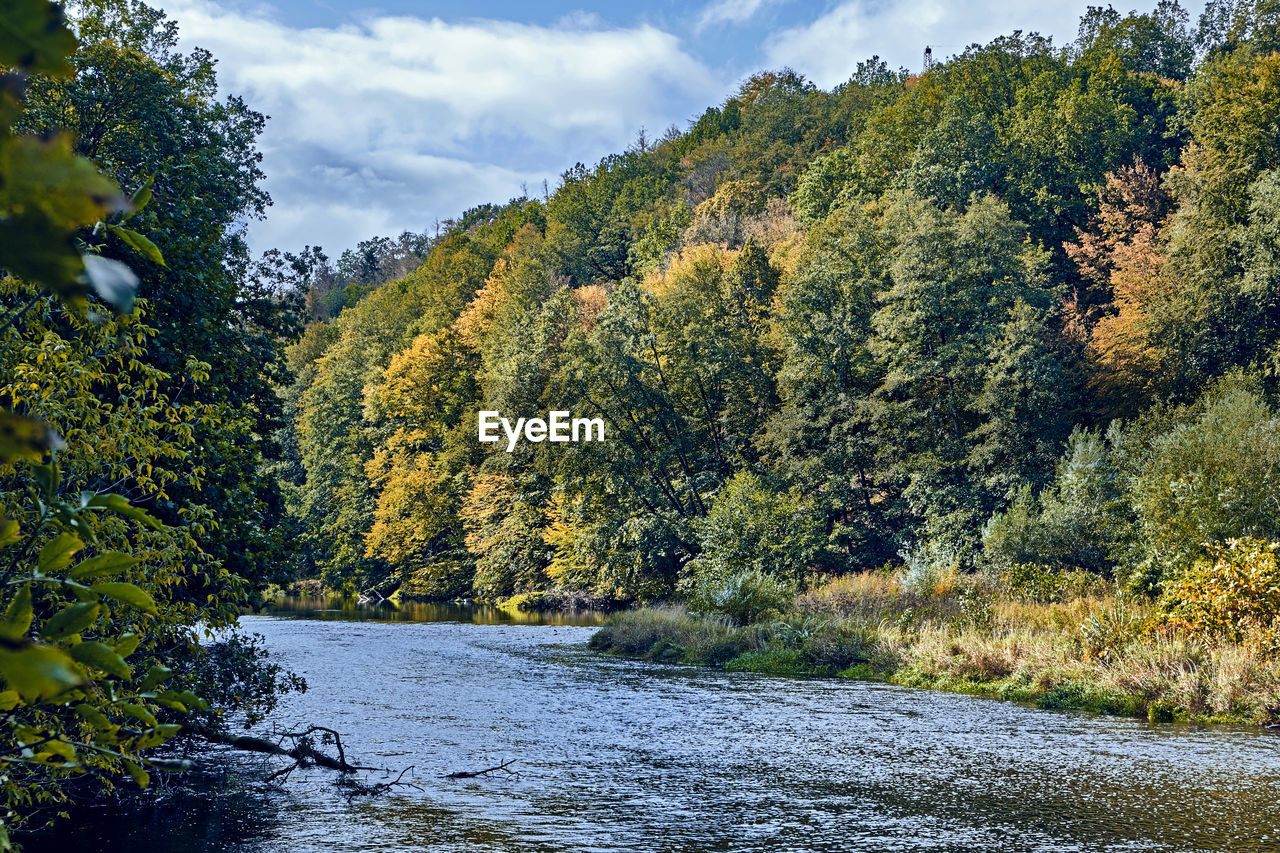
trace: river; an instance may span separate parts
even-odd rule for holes
[[[567,616],[524,625],[493,611],[451,607],[325,610],[296,602],[286,610],[244,618],[244,628],[263,635],[280,661],[308,679],[308,693],[287,697],[272,720],[279,725],[324,724],[344,733],[348,756],[361,763],[390,768],[418,787],[350,800],[334,785],[334,773],[315,770],[294,773],[281,788],[260,783],[265,761],[223,754],[203,762],[199,772],[224,793],[216,798],[177,799],[128,820],[100,817],[62,831],[56,848],[99,851],[299,853],[303,851],[1169,851],[1280,851],[1280,737],[1258,731],[1169,725],[1027,708],[993,700],[844,680],[783,678],[617,660],[586,649],[593,628]],[[518,772],[457,781],[440,778],[451,771],[483,769],[509,759]]]

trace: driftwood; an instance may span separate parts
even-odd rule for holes
[[[394,592],[400,585],[400,581],[397,575],[393,574],[361,591],[357,598],[358,602],[364,604],[377,604],[390,601],[384,591]]]
[[[510,775],[518,775],[508,767],[517,761],[512,759],[497,766],[477,771],[462,771],[446,774],[443,778],[449,779],[474,778],[498,771],[503,771]]]
[[[368,784],[354,780],[348,775],[361,771],[377,771],[392,772],[384,768],[351,764],[347,759],[340,734],[331,728],[312,725],[301,731],[281,733],[276,741],[249,735],[232,735],[212,729],[189,730],[190,734],[195,734],[209,741],[237,749],[293,759],[293,763],[266,776],[268,782],[287,778],[293,771],[302,767],[315,766],[331,769],[344,775],[338,783],[346,789],[348,798],[385,793],[396,786],[419,787],[402,779],[413,767],[406,767],[393,781]],[[492,767],[474,771],[459,771],[447,774],[441,778],[452,779],[476,778],[500,771],[510,775],[519,775],[509,767],[517,762],[511,759]],[[320,751],[317,747],[317,733],[319,742],[333,745],[337,756]],[[285,741],[290,741],[292,745],[286,746]]]
[[[266,781],[272,781],[279,777],[286,777],[295,769],[312,765],[334,770],[344,774],[365,770],[379,770],[383,768],[354,765],[347,761],[340,734],[332,729],[320,726],[311,726],[301,732],[285,732],[275,741],[247,735],[231,735],[213,730],[202,730],[197,733],[207,740],[237,749],[294,759],[294,764],[270,774]],[[334,744],[337,753],[336,757],[321,751],[316,747],[315,733],[320,733],[320,741]],[[284,745],[286,740],[292,741],[291,748]]]
[[[404,776],[414,767],[410,766],[401,771],[395,779],[387,782],[367,784],[358,781],[348,776],[341,777],[338,784],[346,790],[347,799],[351,800],[359,796],[370,796],[382,794],[400,785],[420,790],[419,786],[411,783],[402,781]]]

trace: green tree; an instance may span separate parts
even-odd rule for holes
[[[155,337],[142,358],[168,375],[182,376],[190,359],[209,364],[216,380],[184,389],[188,399],[224,408],[227,416],[200,425],[190,463],[208,472],[201,489],[175,483],[169,502],[153,507],[158,519],[179,524],[183,507],[203,505],[219,519],[202,538],[202,546],[239,576],[256,579],[273,576],[281,554],[283,503],[274,481],[261,471],[263,457],[276,454],[271,440],[280,423],[280,402],[273,385],[286,379],[282,344],[297,333],[300,305],[275,290],[268,281],[252,276],[240,221],[261,216],[270,200],[258,184],[262,178],[255,142],[265,120],[236,97],[217,98],[214,59],[205,51],[177,52],[178,24],[139,0],[89,0],[76,6],[75,25],[81,40],[70,59],[73,76],[35,75],[29,82],[27,108],[19,122],[20,129],[41,133],[65,131],[74,139],[76,152],[92,160],[110,178],[149,197],[149,203],[132,217],[128,230],[107,229],[93,241],[102,258],[131,259],[138,245],[151,247],[130,263],[141,280],[139,294],[150,300]],[[155,246],[129,235],[140,232],[157,236]]]
[[[869,350],[876,295],[889,287],[889,244],[877,220],[855,207],[836,212],[812,232],[795,272],[782,284],[774,330],[784,356],[776,374],[781,406],[768,425],[767,443],[769,467],[801,490],[825,516],[837,568],[880,566],[895,554],[892,523],[899,508],[894,495],[880,480],[867,404],[882,378],[882,369]]]
[[[0,293],[7,310],[0,328],[0,482],[0,705],[5,746],[0,751],[0,786],[6,805],[0,824],[0,849],[12,849],[8,828],[25,823],[34,810],[65,802],[77,792],[107,793],[126,775],[145,788],[151,770],[178,770],[184,763],[157,758],[154,751],[209,705],[174,676],[179,664],[202,655],[191,629],[198,623],[214,630],[233,625],[245,598],[244,583],[200,547],[198,540],[213,522],[206,507],[185,505],[181,523],[165,525],[135,505],[163,503],[183,484],[202,480],[205,471],[187,466],[200,434],[227,414],[220,406],[178,398],[178,392],[208,380],[208,365],[190,358],[179,376],[146,361],[159,331],[146,323],[147,302],[132,300],[138,279],[125,264],[102,257],[94,235],[115,236],[162,268],[166,258],[145,235],[123,224],[146,207],[150,194],[144,189],[128,201],[90,162],[73,154],[66,138],[39,139],[13,132],[23,107],[21,77],[31,71],[62,80],[74,72],[67,58],[77,45],[57,7],[42,0],[23,0],[0,8],[0,67],[7,69],[0,84],[0,227],[7,238],[0,242]],[[263,695],[256,692],[237,706],[254,705]],[[104,314],[106,301],[123,313]],[[220,593],[194,597],[193,588]]]
[[[899,483],[915,517],[928,520],[939,536],[967,539],[991,510],[995,494],[974,477],[970,460],[981,439],[983,391],[998,389],[997,349],[1019,303],[1044,304],[1047,300],[1043,253],[1024,243],[1021,227],[1009,217],[1008,207],[989,196],[975,201],[965,213],[946,212],[919,200],[904,198],[890,215],[890,227],[896,232],[897,244],[892,253],[892,285],[881,297],[883,305],[873,316],[870,348],[885,372],[870,409],[882,468],[895,483]],[[1030,425],[1008,425],[1002,431],[1027,435]]]

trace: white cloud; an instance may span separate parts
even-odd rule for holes
[[[775,33],[756,52],[745,43],[739,56],[724,58],[721,73],[691,55],[676,35],[646,24],[613,28],[590,14],[571,14],[548,26],[489,20],[450,21],[378,14],[338,28],[289,28],[265,0],[243,0],[238,6],[211,0],[171,0],[166,9],[179,22],[185,46],[206,46],[218,59],[221,90],[244,95],[252,107],[272,116],[260,143],[274,205],[266,222],[250,225],[254,248],[295,248],[317,241],[333,253],[371,235],[423,229],[485,201],[503,201],[519,192],[522,183],[539,188],[576,161],[589,163],[629,145],[640,126],[661,130],[721,101],[738,79],[762,67],[792,66],[828,88],[847,79],[859,61],[877,53],[892,65],[919,69],[924,46],[930,43],[939,59],[1015,29],[1053,34],[1058,45],[1071,40],[1088,0],[1013,4],[998,0],[837,0],[815,19]],[[697,26],[752,24],[763,9],[786,0],[712,0],[699,14]],[[1193,19],[1204,3],[1190,0]],[[796,17],[802,4],[786,5]]]
[[[950,0],[844,0],[808,24],[784,30],[768,40],[764,50],[770,67],[791,66],[820,85],[829,87],[847,80],[859,62],[877,54],[893,67],[903,66],[919,71],[925,46],[932,45],[935,60],[962,52],[969,44],[986,42],[1017,29],[1054,36],[1055,45],[1061,46],[1075,39],[1079,19],[1088,4],[1055,2],[1010,3],[1005,0],[973,0],[969,3]],[[1193,0],[1189,5],[1193,19],[1202,3]]]
[[[781,0],[715,0],[702,9],[695,26],[696,31],[700,32],[716,24],[728,24],[741,25],[751,20],[763,9]]]
[[[421,229],[484,201],[503,201],[519,192],[520,184],[539,185],[579,159],[588,163],[629,143],[639,126],[663,127],[706,103],[717,102],[728,85],[683,51],[678,38],[648,25],[606,30],[593,18],[569,18],[549,27],[483,20],[461,22],[380,16],[337,28],[290,28],[272,19],[268,11],[232,11],[209,0],[175,0],[167,9],[179,23],[184,44],[206,47],[218,58],[221,89],[243,95],[252,107],[272,117],[259,143],[274,205],[265,223],[253,223],[249,234],[256,248],[321,243],[334,252],[372,234]]]

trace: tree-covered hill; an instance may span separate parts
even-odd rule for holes
[[[791,71],[759,73],[689,126],[568,172],[551,195],[472,210],[424,245],[425,262],[401,279],[361,281],[289,351],[296,380],[284,396],[293,417],[282,474],[290,511],[307,532],[299,573],[320,575],[329,586],[441,598],[573,590],[625,601],[669,598],[749,569],[798,582],[880,566],[926,549],[958,570],[1011,563],[1087,569],[1154,593],[1227,538],[1280,538],[1280,423],[1274,410],[1280,339],[1280,188],[1280,13],[1271,2],[1213,2],[1195,27],[1176,3],[1163,0],[1149,13],[1090,8],[1070,46],[1018,31],[911,75],[871,58],[844,84],[825,92]],[[563,409],[607,423],[606,443],[479,444],[478,411],[528,418]]]

